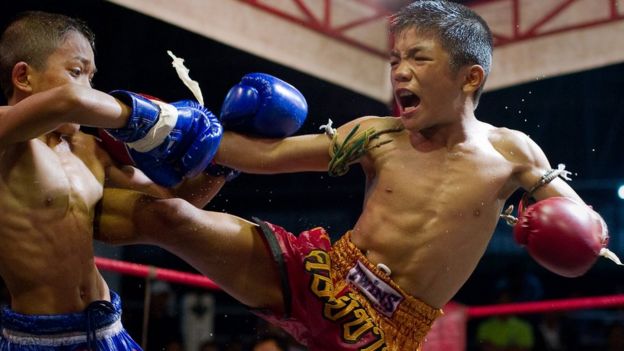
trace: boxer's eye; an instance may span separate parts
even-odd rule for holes
[[[71,68],[70,70],[70,74],[75,77],[79,77],[81,75],[82,71],[82,69],[77,67],[75,68]]]

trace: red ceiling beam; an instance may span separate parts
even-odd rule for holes
[[[376,48],[347,35],[346,31],[359,26],[367,24],[388,16],[388,12],[364,0],[357,0],[364,6],[372,8],[373,14],[355,19],[348,23],[335,27],[331,25],[332,11],[332,4],[336,1],[342,0],[324,0],[323,18],[317,18],[303,0],[291,0],[301,12],[302,16],[294,16],[274,6],[267,5],[260,0],[238,0],[240,1],[299,25],[318,32],[337,40],[348,44],[378,56],[387,57],[387,51]]]
[[[523,34],[518,33],[518,37],[523,37],[525,36],[532,37],[536,36],[538,29],[556,17],[567,8],[571,6],[577,0],[566,0],[555,7],[550,11],[543,16],[543,17],[533,24],[534,25],[530,28]]]
[[[518,37],[520,33],[520,0],[513,0],[512,5],[512,26],[513,37]]]
[[[388,17],[391,13],[376,2],[371,0],[352,0],[371,9],[372,13],[339,26],[332,26],[332,5],[336,2],[345,0],[323,0],[323,9],[322,18],[318,18],[303,0],[291,0],[301,12],[301,16],[295,16],[275,6],[268,5],[261,0],[238,0],[247,4],[291,22],[321,33],[336,40],[343,42],[375,55],[383,57],[387,57],[387,52],[346,34],[348,30]],[[510,1],[511,5],[509,8],[512,24],[511,36],[501,33],[493,33],[495,46],[501,46],[549,35],[601,25],[616,21],[624,20],[624,15],[618,12],[618,0],[595,0],[608,2],[609,13],[607,17],[590,21],[581,22],[552,30],[540,31],[544,26],[552,21],[564,11],[580,0],[567,0],[562,2],[554,8],[543,15],[527,30],[523,30],[520,26],[523,0],[476,0],[470,3],[471,7],[485,6],[496,1]]]
[[[510,8],[513,28],[511,37],[500,33],[493,33],[495,46],[501,46],[545,36],[575,30],[592,27],[618,21],[624,20],[624,15],[619,13],[617,9],[617,0],[595,0],[596,2],[603,1],[603,5],[609,6],[609,14],[603,18],[585,21],[580,21],[577,23],[554,29],[540,31],[544,26],[557,18],[562,13],[571,6],[581,0],[567,0],[562,2],[551,10],[544,14],[527,30],[520,29],[522,2],[525,0],[511,0],[511,6]],[[492,2],[502,0],[482,0],[470,4],[474,7],[478,5],[485,5]]]
[[[292,0],[297,6],[300,10],[300,11],[304,13],[308,19],[310,21],[321,26],[322,26],[311,11],[310,10],[305,3],[302,2],[302,0]],[[325,22],[324,20],[323,23]]]

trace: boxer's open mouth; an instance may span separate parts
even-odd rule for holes
[[[421,101],[419,97],[415,94],[409,90],[401,89],[395,93],[400,106],[402,112],[409,112],[418,107]]]

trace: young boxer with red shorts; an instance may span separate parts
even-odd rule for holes
[[[363,116],[334,130],[329,122],[324,133],[273,139],[251,136],[259,126],[254,119],[237,118],[249,127],[237,134],[238,123],[228,130],[228,117],[245,115],[249,105],[236,99],[226,99],[224,124],[226,131],[215,158],[217,163],[249,173],[267,174],[310,171],[328,171],[333,175],[345,174],[351,164],[359,163],[367,177],[363,210],[353,228],[333,245],[322,228],[311,229],[296,236],[276,225],[259,220],[252,222],[227,214],[198,210],[181,199],[160,200],[137,193],[111,191],[110,199],[105,193],[99,237],[114,243],[145,243],[158,245],[180,256],[264,318],[280,326],[312,350],[418,350],[435,319],[442,314],[441,308],[453,297],[470,276],[483,255],[508,198],[518,189],[526,189],[537,204],[526,202],[515,228],[516,236],[545,267],[565,276],[578,276],[589,269],[607,243],[605,222],[557,175],[566,176],[564,169],[553,170],[543,152],[526,134],[479,121],[474,114],[492,61],[492,34],[483,19],[467,7],[445,0],[425,0],[412,2],[392,17],[391,26],[394,42],[390,55],[391,81],[401,117]],[[557,220],[576,223],[572,226],[557,225]]]

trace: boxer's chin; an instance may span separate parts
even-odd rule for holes
[[[66,135],[70,136],[73,135],[78,132],[80,128],[80,124],[71,124],[67,123],[69,124],[64,124],[58,127],[55,131],[56,132],[62,135]]]

